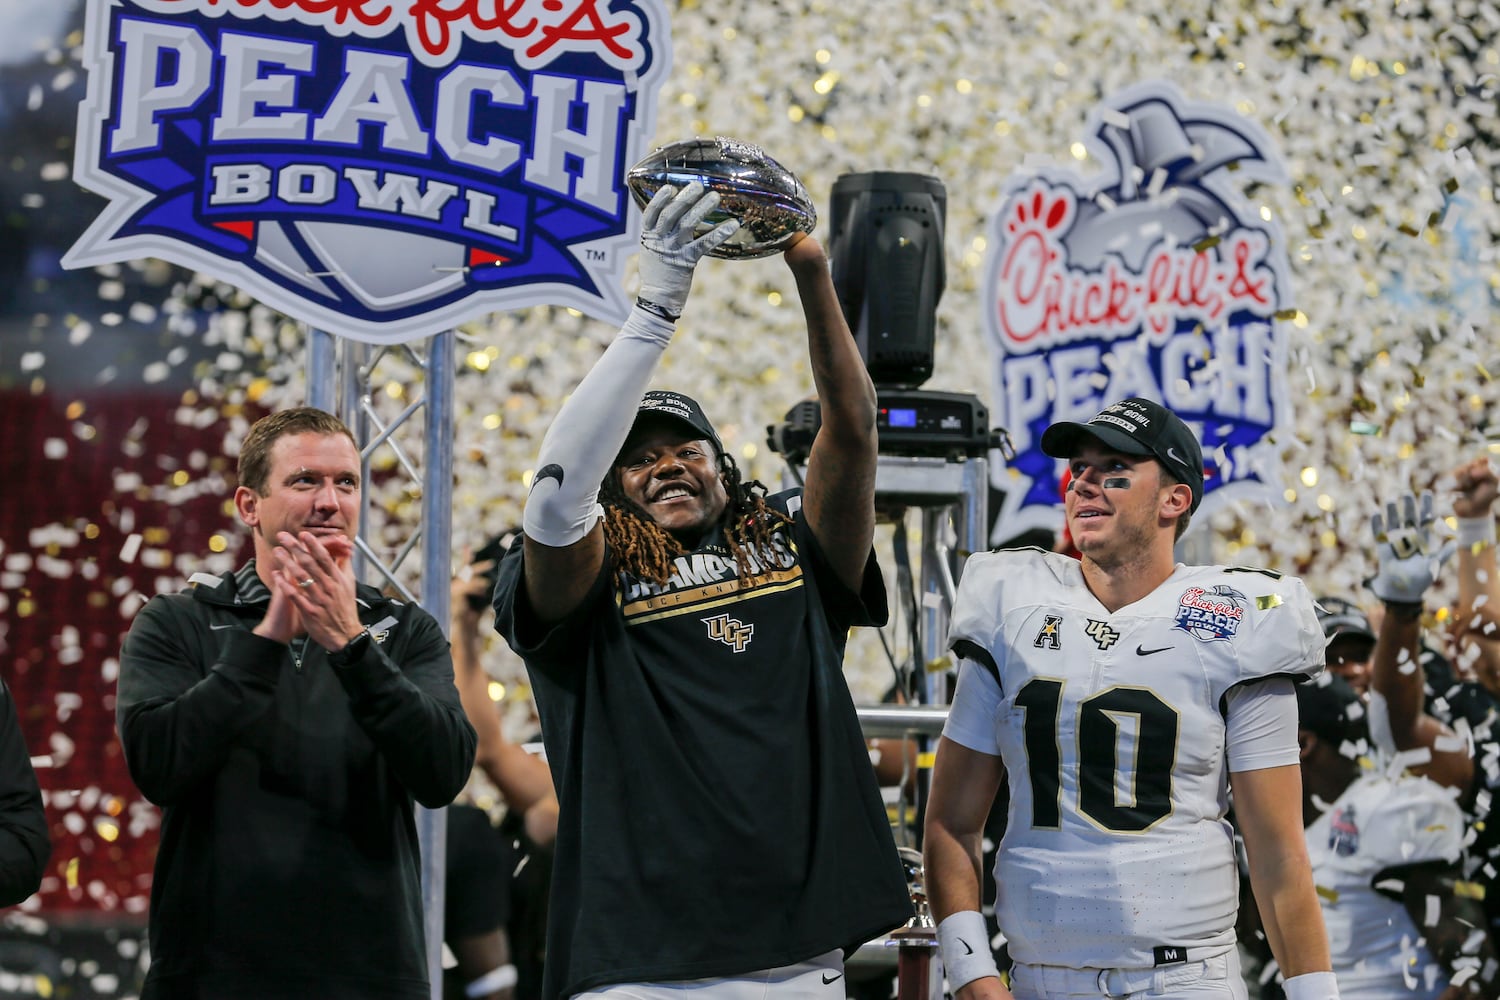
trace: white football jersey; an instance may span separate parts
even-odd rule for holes
[[[1314,676],[1323,668],[1324,642],[1312,600],[1301,580],[1250,569],[1179,566],[1148,596],[1111,614],[1088,591],[1077,559],[1031,549],[975,554],[965,565],[952,616],[950,646],[967,661],[944,734],[971,749],[1003,757],[1010,793],[1008,824],[996,861],[998,923],[1017,962],[1084,968],[1139,968],[1220,954],[1233,947],[1239,876],[1227,812],[1225,694],[1240,683],[1275,676]],[[1287,736],[1287,763],[1296,763],[1294,731]]]
[[[1423,1000],[1440,994],[1448,978],[1420,939],[1422,935],[1401,903],[1375,891],[1372,884],[1377,873],[1391,867],[1432,860],[1457,861],[1462,847],[1466,822],[1451,793],[1425,778],[1374,773],[1359,777],[1306,831],[1308,851],[1324,917],[1336,977],[1343,1000],[1388,1000],[1396,997]]]

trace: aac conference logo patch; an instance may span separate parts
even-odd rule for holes
[[[110,202],[63,261],[72,268],[153,255],[235,283],[266,303],[330,333],[378,343],[400,342],[443,330],[488,311],[557,303],[617,322],[629,308],[619,284],[625,259],[635,248],[624,176],[654,130],[656,95],[672,61],[667,18],[657,0],[89,0],[85,40],[90,89],[80,112],[74,179]]]

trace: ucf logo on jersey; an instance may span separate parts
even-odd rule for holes
[[[1092,639],[1101,650],[1108,650],[1120,637],[1120,633],[1112,628],[1108,622],[1089,619],[1085,628],[1086,634]]]
[[[736,653],[742,653],[753,637],[754,625],[744,623],[725,614],[703,620],[707,628],[709,637],[730,646]]]

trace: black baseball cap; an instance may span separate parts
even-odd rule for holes
[[[1361,698],[1344,679],[1329,673],[1323,673],[1316,677],[1294,685],[1298,706],[1299,726],[1336,745],[1346,741],[1356,742],[1368,735],[1368,720]]]
[[[1159,403],[1140,397],[1131,397],[1106,407],[1087,422],[1060,422],[1052,424],[1043,433],[1040,444],[1044,453],[1055,458],[1071,459],[1078,453],[1085,438],[1093,438],[1106,447],[1122,454],[1154,457],[1178,480],[1188,485],[1192,492],[1191,512],[1196,511],[1203,497],[1203,461],[1200,443],[1183,421]]]
[[[1325,597],[1316,600],[1316,610],[1327,642],[1342,637],[1358,637],[1374,642],[1376,637],[1369,619],[1365,612],[1357,605],[1343,598]]]
[[[683,394],[668,390],[652,390],[644,394],[627,439],[633,438],[645,421],[655,421],[675,425],[691,434],[693,440],[705,439],[711,442],[718,453],[722,454],[724,449],[716,431],[699,404],[693,399]]]

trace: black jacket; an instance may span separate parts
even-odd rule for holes
[[[9,688],[0,681],[0,906],[10,906],[25,900],[37,890],[52,851],[39,787],[21,731],[16,707]]]
[[[124,643],[116,716],[130,774],[145,796],[163,808],[162,836],[152,886],[150,938],[152,962],[143,998],[190,997],[200,1000],[294,996],[427,999],[428,989],[413,799],[432,809],[448,805],[470,775],[477,740],[455,692],[448,643],[431,615],[360,585],[361,618],[376,636],[361,660],[336,669],[321,648],[305,639],[288,646],[252,634],[265,612],[267,595],[253,579],[253,564],[177,594],[157,597],[141,608]]]

